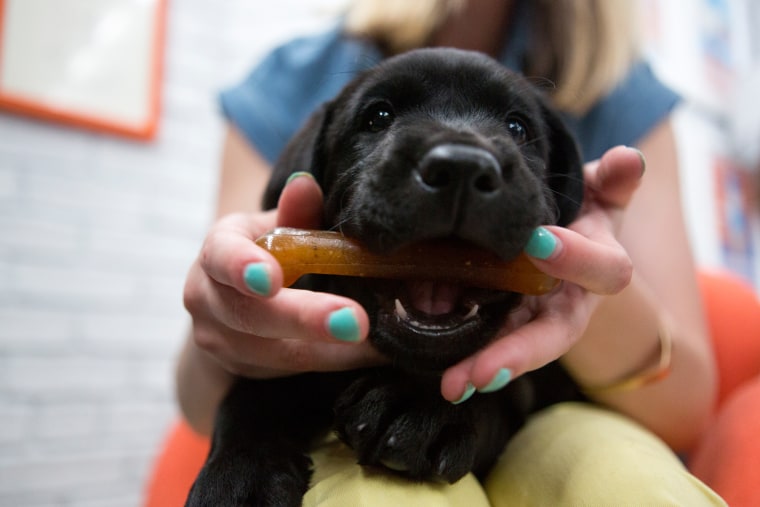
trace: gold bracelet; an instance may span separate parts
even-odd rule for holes
[[[673,345],[672,335],[664,325],[659,328],[658,334],[660,354],[658,364],[652,368],[648,368],[635,373],[620,380],[605,385],[586,387],[581,388],[583,392],[590,395],[601,395],[634,390],[649,384],[657,382],[667,377],[671,370],[672,351]]]

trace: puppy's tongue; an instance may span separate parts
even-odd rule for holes
[[[461,288],[457,285],[428,281],[415,281],[409,283],[408,287],[409,301],[412,307],[421,312],[431,315],[441,315],[448,314],[454,311],[460,298]]]

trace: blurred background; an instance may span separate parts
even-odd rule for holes
[[[345,0],[280,0],[276,2],[229,0],[0,0],[0,275],[0,506],[138,506],[151,462],[170,423],[176,418],[172,381],[174,361],[188,323],[181,298],[184,274],[195,256],[213,211],[223,126],[215,96],[220,89],[239,81],[267,49],[297,33],[314,31],[332,22]],[[755,96],[760,87],[760,4],[751,0],[640,0],[645,51],[661,77],[686,97],[677,119],[688,218],[697,258],[703,268],[728,269],[760,288],[760,208],[757,197],[760,150],[760,107]],[[51,112],[50,102],[69,105],[76,113],[59,116]],[[160,80],[152,80],[157,63],[163,68]],[[98,65],[112,73],[96,79]],[[34,101],[19,100],[20,91],[27,91]],[[156,23],[165,28],[157,44]]]

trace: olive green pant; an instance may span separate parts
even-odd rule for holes
[[[534,506],[726,506],[715,493],[688,472],[671,450],[659,439],[629,419],[604,409],[581,403],[566,403],[549,408],[538,414],[514,437],[484,483],[480,483],[470,474],[454,484],[418,484],[384,473],[356,466],[353,453],[334,439],[324,443],[313,455],[315,470],[311,488],[304,498],[304,507],[427,506],[501,507]]]

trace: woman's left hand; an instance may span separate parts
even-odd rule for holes
[[[546,295],[525,298],[523,304],[509,316],[497,339],[481,351],[446,370],[442,378],[441,391],[444,397],[453,402],[463,402],[477,390],[492,391],[505,386],[511,379],[542,366],[561,357],[581,338],[602,296],[618,293],[630,283],[633,269],[628,254],[616,238],[624,211],[644,172],[644,159],[637,149],[617,147],[610,150],[598,161],[587,164],[584,169],[586,192],[582,214],[567,228],[548,226],[537,229],[526,251],[539,269],[563,281],[557,289]]]

